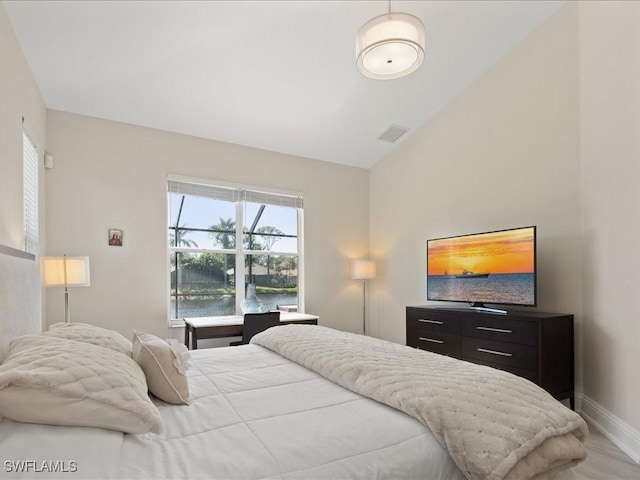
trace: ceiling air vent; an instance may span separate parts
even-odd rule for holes
[[[408,132],[408,128],[392,124],[386,131],[381,134],[378,138],[380,140],[391,143],[395,143],[398,139]]]

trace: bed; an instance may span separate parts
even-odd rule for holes
[[[536,475],[557,474],[583,459],[586,427],[580,417],[563,406],[533,384],[506,373],[363,336],[312,326],[291,325],[275,327],[254,337],[251,345],[191,351],[191,366],[186,372],[189,389],[189,405],[173,405],[153,397],[163,425],[162,432],[132,434],[101,428],[17,422],[4,417],[0,423],[0,455],[3,462],[0,478],[43,478],[43,471],[47,478],[279,478],[366,478],[397,479],[532,478]],[[482,385],[509,385],[510,392],[499,392],[499,399],[491,398],[493,387],[488,388],[485,404],[475,396]],[[473,381],[461,384],[457,374],[470,370]],[[439,394],[424,393],[425,381]],[[515,407],[505,399],[516,395]]]

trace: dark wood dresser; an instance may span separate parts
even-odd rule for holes
[[[574,366],[573,315],[533,312],[510,311],[506,314],[490,313],[463,309],[422,306],[406,307],[406,345],[413,347],[504,370],[523,377],[539,385],[559,400],[569,398],[572,410],[574,407]]]

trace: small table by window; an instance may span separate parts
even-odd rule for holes
[[[198,349],[198,340],[210,338],[220,338],[242,336],[244,317],[241,315],[230,315],[228,316],[205,317],[193,318],[184,318],[185,326],[185,345],[194,349]],[[319,317],[315,315],[293,312],[283,312],[280,316],[280,322],[282,325],[289,324],[306,324],[317,325]]]

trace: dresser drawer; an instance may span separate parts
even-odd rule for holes
[[[537,348],[531,346],[512,343],[508,343],[469,337],[462,337],[461,342],[461,356],[486,362],[528,370],[538,371],[538,355]]]
[[[462,335],[472,337],[502,342],[511,342],[525,345],[538,346],[538,323],[524,320],[515,320],[507,318],[481,314],[477,314],[465,320],[462,324]]]
[[[460,339],[459,335],[450,334],[439,332],[425,332],[415,339],[415,346],[420,349],[458,358],[460,357]]]
[[[460,321],[459,317],[445,314],[438,312],[407,308],[407,323],[411,328],[420,329],[429,329],[430,331],[460,334]]]
[[[528,311],[509,311],[506,315],[440,306],[406,306],[406,345],[507,371],[533,381],[559,399],[570,398],[570,407],[574,407],[574,374],[573,315]]]

